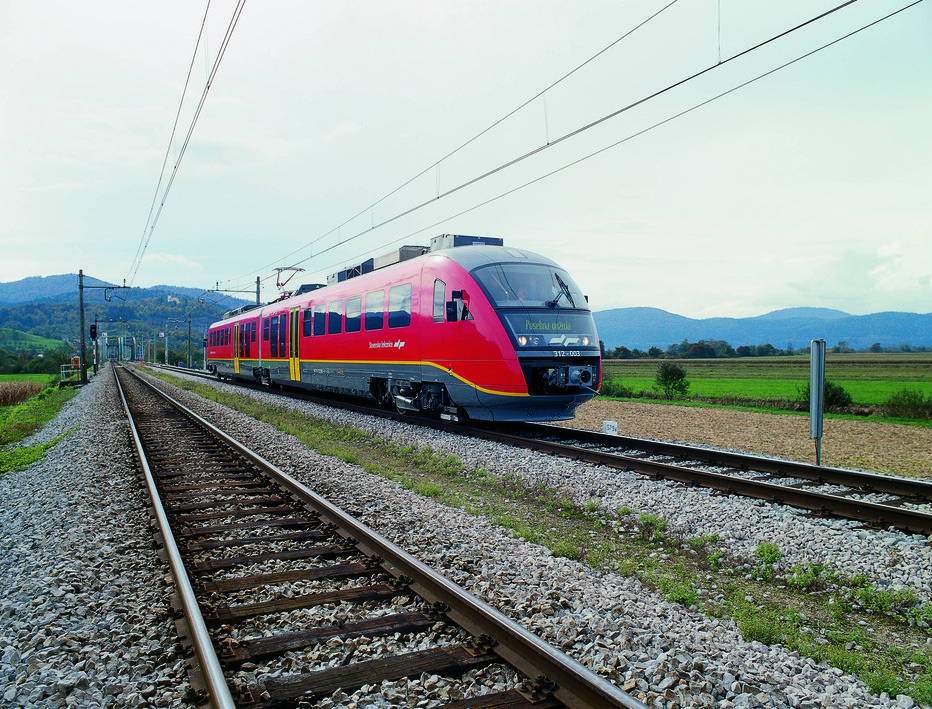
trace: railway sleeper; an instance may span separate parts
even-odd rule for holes
[[[271,679],[265,683],[249,687],[253,696],[261,698],[252,707],[263,709],[280,706],[284,703],[293,704],[301,700],[329,696],[338,690],[349,693],[365,685],[378,685],[385,681],[395,681],[409,677],[419,677],[423,674],[450,677],[460,676],[471,670],[477,670],[499,662],[499,658],[493,654],[473,655],[465,645],[461,644],[442,648],[429,649],[326,669],[300,675]],[[461,704],[461,706],[497,706],[486,704]],[[540,703],[533,705],[525,700],[523,706],[541,707]],[[522,706],[498,703],[498,706]]]

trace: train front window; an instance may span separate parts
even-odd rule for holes
[[[476,269],[472,274],[480,284],[494,307],[552,308],[589,310],[585,298],[579,287],[566,271],[544,265],[534,264],[504,263],[506,264],[494,264]]]

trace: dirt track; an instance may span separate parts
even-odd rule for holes
[[[701,444],[785,458],[815,464],[815,442],[809,439],[809,416],[742,412],[730,410],[629,402],[597,401],[587,403],[578,409],[576,420],[565,424],[600,431],[604,420],[617,421],[619,435]],[[827,466],[853,468],[918,477],[932,478],[932,429],[879,422],[870,420],[856,421],[827,418],[824,422],[821,462]]]

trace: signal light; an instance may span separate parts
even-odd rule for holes
[[[92,324],[91,326],[90,324],[90,337],[93,341],[97,339],[97,326],[96,324]]]

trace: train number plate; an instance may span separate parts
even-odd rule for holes
[[[553,352],[554,356],[559,357],[580,357],[580,351],[576,350],[565,350],[561,351],[557,350]]]

